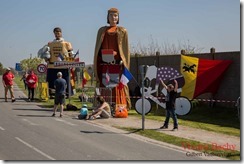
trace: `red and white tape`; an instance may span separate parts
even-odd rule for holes
[[[228,100],[221,100],[207,99],[193,99],[189,101],[195,100],[205,102],[211,102],[226,103],[235,103],[238,101]],[[155,98],[159,99],[159,100],[161,99],[165,99],[165,97],[159,97],[149,96],[145,96],[146,99]],[[130,96],[130,99],[139,99],[143,97],[137,96]],[[102,96],[106,99],[106,98],[110,98],[114,96]],[[94,98],[94,96],[87,96],[90,98]]]

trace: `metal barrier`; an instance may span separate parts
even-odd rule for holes
[[[96,87],[95,90],[95,97],[94,95],[95,102],[94,100],[96,106],[97,101],[96,100],[97,96],[103,96],[103,97],[107,103],[108,102],[111,106],[114,102],[114,104],[116,103],[111,100],[113,100],[112,97],[112,88],[100,87]]]

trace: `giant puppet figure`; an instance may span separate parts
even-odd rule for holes
[[[53,62],[64,61],[70,62],[74,61],[73,52],[72,46],[70,42],[65,41],[62,37],[62,32],[61,28],[57,27],[53,29],[53,31],[55,38],[52,42],[50,42],[38,51],[38,53],[39,57],[44,58],[47,63],[47,77],[46,79],[48,83],[49,89],[49,93],[53,93],[54,86],[54,82],[56,78],[56,74],[61,71],[63,75],[63,78],[68,82],[70,78],[70,83],[67,84],[72,86],[71,87],[71,91],[75,90],[74,75],[75,77],[74,70],[71,68],[66,68],[61,66],[59,67],[55,67]],[[71,73],[69,73],[69,69],[71,69]],[[68,92],[68,86],[67,88],[67,94]],[[71,94],[73,93],[72,91]]]
[[[119,22],[119,12],[117,8],[112,8],[108,10],[107,19],[108,26],[101,27],[98,31],[97,36],[95,49],[94,60],[94,68],[95,76],[97,80],[97,87],[108,87],[103,82],[104,74],[104,70],[110,74],[115,72],[119,72],[119,78],[125,66],[128,70],[130,66],[130,55],[128,41],[128,35],[127,31],[124,27],[116,26]],[[118,104],[127,104],[127,109],[131,109],[131,103],[129,95],[129,90],[127,85],[121,89],[117,86],[113,87],[112,92],[112,101]],[[106,62],[103,58],[103,53],[110,53],[113,55],[114,61],[110,62]],[[102,95],[105,96],[107,95]]]

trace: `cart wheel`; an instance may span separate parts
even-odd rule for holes
[[[178,97],[180,98],[176,98],[175,107],[175,113],[178,115],[187,115],[190,111],[192,107],[192,105],[188,98],[184,97]]]
[[[151,105],[150,101],[144,98],[144,107],[145,115],[149,113],[151,110]],[[139,114],[142,114],[142,98],[140,99],[138,99],[135,105],[136,112]]]

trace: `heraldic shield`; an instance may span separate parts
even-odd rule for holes
[[[101,50],[102,56],[102,58],[103,62],[110,63],[116,62],[113,60],[115,60],[113,52],[113,49],[103,49]]]
[[[102,67],[102,84],[106,87],[113,88],[117,86],[119,82],[120,75],[121,69],[121,65],[113,64],[115,65],[107,64],[103,64]]]

